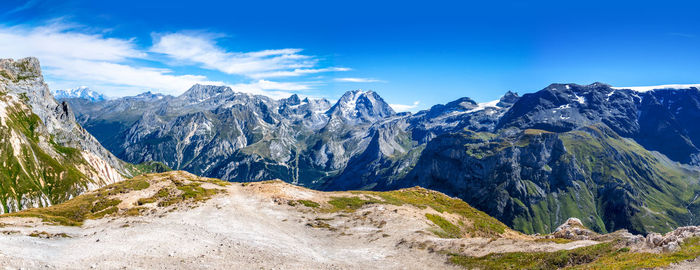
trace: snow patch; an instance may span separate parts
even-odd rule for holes
[[[477,104],[477,107],[467,111],[466,113],[471,113],[483,110],[490,107],[497,108],[498,108],[497,104],[498,104],[500,100],[495,100],[487,102]]]
[[[700,88],[700,84],[666,84],[668,85],[647,86],[643,86],[621,87],[611,87],[614,89],[626,89],[633,90],[639,92],[646,92],[654,90],[663,89],[686,89],[694,87],[696,88]]]
[[[558,110],[563,109],[567,109],[571,107],[571,104],[564,104],[566,105],[562,105],[557,108]]]

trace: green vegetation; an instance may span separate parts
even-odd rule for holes
[[[111,215],[122,215],[131,216],[138,215],[147,208],[138,206],[150,203],[158,203],[158,206],[168,206],[182,202],[197,202],[204,201],[220,191],[219,189],[208,189],[200,186],[204,183],[219,183],[211,179],[200,178],[188,175],[181,177],[175,174],[164,173],[159,175],[143,175],[106,186],[95,191],[78,196],[63,203],[43,208],[35,208],[3,215],[3,216],[34,217],[40,218],[45,222],[53,224],[71,226],[81,226],[86,219],[99,219]],[[122,210],[117,206],[122,202],[118,196],[124,194],[149,188],[153,179],[157,181],[168,181],[168,185],[159,190],[151,197],[139,199],[134,207],[126,207]]]
[[[349,197],[332,197],[328,203],[332,206],[328,211],[334,212],[339,211],[353,211],[358,209],[365,205],[372,204],[411,205],[423,209],[429,207],[440,213],[450,213],[455,214],[467,220],[454,227],[459,227],[459,232],[463,232],[472,236],[484,236],[489,237],[499,235],[505,232],[507,226],[487,214],[472,207],[464,201],[450,197],[438,192],[432,191],[418,187],[384,192],[362,191],[352,191],[357,196]],[[447,235],[456,235],[449,233],[456,231],[450,228]],[[433,222],[442,228],[439,223]]]
[[[569,269],[632,269],[662,267],[674,263],[696,258],[700,255],[700,237],[685,239],[679,251],[668,253],[651,254],[630,252],[629,248],[619,248],[617,242],[610,242],[568,250],[562,250],[554,252],[518,252],[495,254],[491,254],[481,257],[471,257],[454,254],[449,255],[451,262],[469,269],[477,268],[486,270],[493,269],[558,269],[562,268]]]
[[[375,199],[366,200],[356,197],[333,197],[328,203],[332,205],[335,208],[331,211],[353,211],[358,209],[367,204],[377,203],[381,203],[383,202]]]
[[[552,133],[552,132],[544,130],[538,129],[526,129],[522,132],[526,135],[538,135],[548,133]]]
[[[28,106],[5,94],[0,94],[0,102],[6,103],[7,117],[4,122],[4,126],[0,128],[0,137],[6,138],[0,146],[0,161],[3,165],[0,169],[0,203],[3,209],[10,212],[21,210],[21,206],[18,202],[29,199],[36,200],[40,206],[46,206],[45,201],[49,204],[58,204],[85,191],[90,183],[98,185],[76,168],[80,166],[89,167],[83,158],[79,150],[59,145],[55,142],[53,137],[43,132],[42,123],[38,116],[32,113]],[[42,141],[47,142],[52,149],[45,149],[40,146]],[[21,100],[29,100],[25,95],[20,95]]]
[[[316,208],[320,207],[320,204],[316,202],[308,200],[297,200],[297,202],[307,207],[312,208]]]
[[[173,170],[163,163],[154,161],[148,161],[140,164],[132,165],[130,170],[132,175],[139,175],[149,173],[159,173],[171,171],[171,170]]]
[[[207,200],[221,191],[217,189],[208,189],[201,187],[201,183],[194,182],[187,184],[177,180],[171,179],[175,185],[175,189],[168,187],[161,189],[153,196],[147,199],[149,201],[142,201],[145,203],[158,201],[158,207],[165,207],[182,202],[188,201],[193,202],[199,202]]]
[[[439,215],[429,214],[425,214],[426,218],[427,218],[440,228],[442,230],[436,230],[432,232],[439,236],[443,238],[462,238],[461,228],[453,224]]]
[[[116,212],[116,206],[122,201],[115,199],[108,199],[98,194],[85,194],[77,197],[64,203],[44,208],[36,208],[30,209],[20,212],[11,213],[5,215],[23,217],[37,217],[48,223],[67,226],[81,226],[84,220],[101,218],[108,214],[112,214]]]
[[[630,193],[607,200],[620,200],[629,206],[631,214],[628,218],[630,223],[626,228],[635,233],[654,232],[666,232],[681,225],[694,222],[689,220],[693,215],[689,213],[686,207],[700,190],[696,180],[698,177],[697,173],[685,170],[671,163],[666,163],[634,141],[620,137],[607,127],[601,126],[590,126],[585,129],[569,132],[559,137],[570,153],[563,156],[561,162],[569,162],[574,159],[581,168],[586,178],[594,180],[597,186],[617,186],[621,195],[623,190],[633,189],[641,192],[635,194]],[[615,230],[621,228],[608,223],[605,231],[591,226],[595,230],[603,232]],[[601,211],[603,220],[608,215],[614,215],[618,214]],[[635,205],[644,205],[644,208],[639,208]],[[585,217],[585,214],[572,216]],[[590,202],[595,202],[591,197]]]
[[[16,82],[16,79],[11,75],[6,71],[8,70],[1,69],[0,72],[0,77],[3,77],[11,81]]]
[[[170,196],[171,192],[171,188],[168,187],[160,189],[155,195],[147,198],[142,198],[137,201],[137,205],[142,205],[150,203],[154,203],[159,201]]]
[[[574,241],[574,240],[562,238],[538,238],[540,239],[536,239],[535,242],[545,243],[548,242],[559,244],[564,244],[569,243]]]
[[[49,233],[45,231],[33,231],[35,232],[31,232],[28,236],[32,237],[43,238],[52,238],[57,237],[66,238],[70,238],[70,236],[65,233],[59,233],[55,234]]]
[[[510,158],[518,153],[531,153],[536,156],[548,151],[552,156],[543,164],[522,166],[525,173],[516,185],[524,187],[523,192],[514,192],[497,189],[508,193],[508,204],[513,210],[509,213],[503,213],[509,220],[502,220],[514,229],[526,233],[550,233],[568,217],[579,217],[586,226],[599,233],[604,233],[624,228],[634,233],[665,232],[682,225],[699,223],[700,200],[693,200],[700,190],[697,180],[700,176],[696,171],[688,170],[645,149],[635,141],[621,137],[605,125],[595,125],[568,132],[554,133],[545,130],[527,129],[520,133],[498,134],[466,131],[461,135],[466,156],[480,160]],[[484,177],[499,177],[492,174]],[[697,212],[692,215],[688,210]],[[486,162],[501,162],[490,160]]]
[[[135,178],[106,186],[92,193],[81,195],[63,203],[43,208],[35,208],[8,214],[9,216],[30,217],[37,217],[48,223],[70,226],[81,226],[85,219],[98,219],[108,215],[117,213],[119,209],[116,206],[121,203],[121,200],[112,198],[113,196],[147,188],[151,185],[144,178]]]

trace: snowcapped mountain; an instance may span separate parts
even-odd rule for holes
[[[65,99],[76,98],[85,99],[91,101],[102,101],[107,99],[106,96],[85,86],[82,86],[77,88],[66,90],[55,90],[53,94],[56,99]]]
[[[327,113],[330,117],[339,117],[347,121],[355,123],[360,122],[375,122],[379,120],[395,114],[394,110],[374,91],[353,90],[345,93],[338,101]]]

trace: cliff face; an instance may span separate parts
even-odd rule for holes
[[[125,164],[102,147],[98,141],[76,123],[74,115],[68,104],[54,99],[43,80],[38,60],[34,58],[27,58],[19,60],[0,59],[0,135],[0,157],[2,164],[0,171],[0,192],[1,212],[8,212],[30,207],[38,207],[59,203],[88,190],[121,180],[129,173]]]

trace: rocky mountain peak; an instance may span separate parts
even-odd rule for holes
[[[375,91],[353,90],[345,93],[339,100],[327,113],[330,116],[340,117],[351,122],[374,122],[378,120],[395,114],[395,112]]]
[[[478,103],[468,97],[463,97],[451,102],[450,102],[445,105],[445,107],[450,108],[454,108],[467,109],[467,110],[475,108],[478,106]]]
[[[38,59],[33,57],[28,57],[21,59],[17,60],[11,59],[0,59],[0,76],[4,77],[14,82],[33,78],[42,77],[41,72],[40,64]]]
[[[233,90],[227,86],[204,85],[198,84],[194,84],[191,88],[181,95],[178,98],[187,100],[191,102],[200,102],[211,98],[217,96],[224,94],[233,94]]]
[[[503,95],[505,96],[502,96],[497,104],[498,107],[509,107],[513,105],[520,98],[518,94],[510,91],[508,91]]]
[[[286,105],[298,105],[302,102],[297,94],[293,94],[288,98],[283,100],[283,103]],[[308,99],[306,97],[303,102],[308,103]]]

